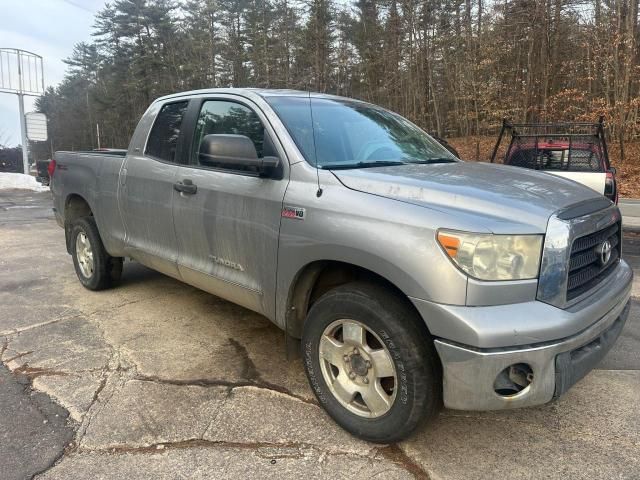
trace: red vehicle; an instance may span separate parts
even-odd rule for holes
[[[603,118],[597,123],[519,124],[513,124],[504,119],[500,135],[494,149],[491,161],[495,162],[498,150],[504,134],[511,134],[511,140],[503,160],[503,164],[538,170],[573,180],[583,184],[602,194],[614,202],[619,202],[615,175],[617,170],[610,165],[604,131]]]

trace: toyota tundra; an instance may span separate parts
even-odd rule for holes
[[[125,257],[264,315],[284,331],[288,342],[298,342],[308,380],[319,403],[337,423],[360,438],[389,443],[405,437],[442,407],[469,410],[509,409],[543,404],[559,397],[594,367],[616,341],[628,315],[632,272],[621,256],[621,213],[611,201],[594,191],[567,179],[517,167],[461,161],[413,123],[393,112],[358,100],[287,90],[211,89],[169,95],[154,101],[140,120],[126,151],[57,152],[50,168],[55,215],[64,232],[79,281],[91,291],[111,287],[121,275]]]

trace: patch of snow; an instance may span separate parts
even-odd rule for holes
[[[17,189],[29,190],[39,192],[48,191],[50,187],[43,185],[36,181],[35,177],[19,173],[14,173],[0,172],[0,190]]]

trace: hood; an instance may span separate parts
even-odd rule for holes
[[[457,162],[428,165],[413,164],[385,167],[333,171],[334,175],[348,188],[362,192],[402,201],[458,215],[471,214],[476,219],[483,217],[485,226],[496,233],[507,233],[515,224],[529,226],[528,230],[545,232],[549,217],[555,212],[565,207],[590,199],[601,199],[600,195],[588,188],[573,181],[537,171],[503,165],[472,162]]]

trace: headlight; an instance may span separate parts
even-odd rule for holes
[[[543,237],[542,235],[505,235],[483,234],[441,230],[437,235],[438,242],[453,262],[463,271],[476,279],[493,281],[498,280],[516,280],[537,278],[539,269]]]

